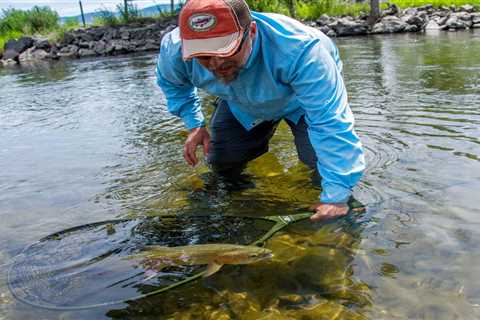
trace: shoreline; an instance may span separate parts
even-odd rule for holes
[[[67,32],[59,43],[50,43],[48,39],[43,38],[23,37],[17,40],[11,40],[6,43],[4,52],[0,57],[0,65],[4,66],[22,64],[45,60],[76,59],[86,57],[98,57],[122,55],[134,53],[158,51],[163,35],[177,27],[177,17],[173,16],[162,20],[143,24],[135,23],[126,25],[94,27]],[[356,17],[347,16],[339,17],[331,17],[327,15],[323,15],[315,21],[301,21],[306,25],[317,28],[330,37],[342,37],[400,33],[417,33],[434,30],[448,32],[480,28],[480,12],[476,11],[475,7],[470,5],[435,8],[431,5],[401,10],[393,4],[383,11],[379,19],[372,26],[367,23],[368,15]]]

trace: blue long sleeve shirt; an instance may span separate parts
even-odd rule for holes
[[[361,143],[354,129],[354,118],[348,103],[347,94],[341,74],[342,66],[336,46],[328,37],[318,30],[307,26],[293,19],[277,14],[252,12],[253,18],[257,25],[257,31],[251,54],[236,79],[226,84],[217,79],[213,74],[194,59],[186,61],[182,60],[180,35],[178,27],[165,35],[162,41],[156,72],[157,80],[167,99],[167,107],[171,113],[182,118],[187,128],[191,129],[205,125],[205,120],[197,92],[199,88],[226,101],[237,120],[248,130],[266,120],[277,120],[285,118],[297,123],[304,114],[308,129],[308,134],[317,156],[317,166],[322,179],[322,190],[320,201],[326,203],[345,203],[348,199],[352,189],[360,179],[365,167],[365,161]]]

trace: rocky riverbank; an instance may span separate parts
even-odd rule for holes
[[[158,50],[163,35],[177,26],[176,17],[145,24],[133,24],[121,26],[111,26],[95,27],[67,32],[59,43],[52,43],[46,39],[25,37],[7,42],[0,60],[3,65],[23,63],[39,60],[51,60],[97,56],[106,56]],[[305,21],[308,25],[318,28],[330,37],[354,36],[363,35],[408,32],[421,32],[427,30],[437,30],[454,31],[475,28],[480,28],[480,12],[470,5],[435,8],[431,5],[401,10],[395,5],[390,5],[388,9],[384,10],[380,18],[372,25],[368,23],[368,15],[356,17],[331,17],[323,15],[315,21]]]

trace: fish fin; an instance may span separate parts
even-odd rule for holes
[[[208,277],[215,273],[223,266],[222,264],[218,264],[214,262],[210,262],[207,267],[206,272],[203,276],[204,277]]]

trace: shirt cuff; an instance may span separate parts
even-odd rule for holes
[[[184,115],[182,116],[182,120],[183,120],[186,127],[189,131],[195,128],[203,127],[206,125],[204,115],[200,112],[196,113],[195,113]]]
[[[351,189],[342,186],[337,184],[328,183],[324,183],[322,186],[322,192],[320,196],[320,201],[323,203],[347,203],[351,195],[352,191]]]

